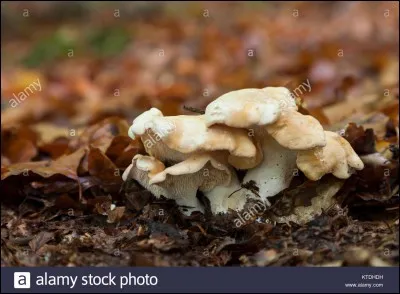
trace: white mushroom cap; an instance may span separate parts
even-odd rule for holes
[[[134,166],[139,170],[147,172],[148,176],[151,177],[161,172],[165,169],[165,165],[160,161],[152,157],[138,154],[134,156],[134,157],[131,164],[130,164],[124,172],[122,176],[122,180],[126,181],[130,175],[131,171]]]
[[[206,119],[208,125],[213,125],[218,123],[237,128],[248,128],[254,126],[262,126],[271,124],[277,120],[281,112],[286,111],[297,111],[297,107],[295,98],[287,88],[283,87],[266,87],[262,89],[249,88],[229,92],[217,98],[206,107]]]
[[[269,134],[277,140],[284,147],[294,150],[305,150],[320,146],[321,147],[326,144],[323,128],[317,120],[311,116],[303,115],[297,111],[297,106],[294,97],[289,90],[283,87],[268,87],[261,89],[245,89],[230,92],[221,96],[212,102],[206,107],[205,114],[207,125],[222,124],[233,127],[242,128],[250,128],[265,127]]]
[[[233,163],[238,169],[249,165],[252,167],[258,163],[256,159],[261,157],[257,153],[257,149],[252,140],[244,129],[237,129],[222,125],[218,125],[211,127],[207,127],[204,115],[195,116],[183,115],[178,116],[164,117],[159,110],[153,108],[134,119],[129,131],[131,137],[137,135],[141,136],[142,141],[147,152],[162,161],[167,161],[178,162],[184,160],[193,153],[224,151],[230,152],[225,157],[231,156],[233,159]],[[243,157],[243,163],[239,160]]]
[[[287,88],[283,87],[266,87],[260,90],[265,94],[263,95],[265,95],[279,103],[281,111],[285,111],[290,110],[296,111],[298,110],[298,106],[297,106],[295,97]]]
[[[231,91],[221,96],[209,104],[205,109],[207,125],[222,124],[237,128],[247,128],[256,125],[266,125],[275,122],[279,116],[280,112],[280,106],[279,101],[268,96],[268,91],[264,91],[260,89],[241,89],[243,90]]]
[[[304,151],[299,151],[297,158],[297,166],[308,178],[314,181],[318,180],[326,174],[331,173],[336,177],[342,179],[346,179],[350,177],[352,173],[352,169],[360,170],[364,168],[364,165],[362,161],[354,151],[351,146],[343,137],[336,133],[328,131],[325,131],[327,142],[326,146]]]
[[[317,147],[325,146],[326,142],[324,130],[318,120],[311,116],[302,114],[296,111],[289,111],[282,113],[278,120],[273,124],[266,126],[268,133],[278,141],[280,145],[292,150],[305,150]]]
[[[153,157],[139,154],[138,154],[133,157],[132,162],[126,169],[122,175],[122,179],[125,181],[132,177],[134,167],[149,174],[155,175],[156,174],[164,170],[165,169],[165,165],[160,161]]]
[[[147,128],[149,128],[148,124],[151,123],[152,120],[157,117],[163,117],[163,115],[161,111],[156,108],[151,108],[151,109],[143,113],[135,118],[132,125],[129,129],[128,134],[132,139],[135,139],[135,135],[143,135],[145,132]]]

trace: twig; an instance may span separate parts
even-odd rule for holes
[[[231,193],[228,197],[229,198],[235,193],[243,189],[245,187],[242,187],[238,189]]]
[[[228,197],[229,198],[235,193],[243,189],[243,188],[248,190],[252,192],[254,194],[260,198],[262,198],[261,197],[258,192],[258,188],[253,180],[250,181],[242,184],[241,183],[241,188],[238,189],[231,193]]]
[[[183,108],[188,111],[195,112],[193,113],[205,114],[205,111],[203,110],[188,106],[185,106],[184,104]]]

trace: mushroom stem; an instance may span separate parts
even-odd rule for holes
[[[208,191],[203,191],[204,194],[210,201],[211,210],[213,214],[224,213],[228,212],[229,209],[233,210],[238,211],[242,210],[247,200],[252,197],[251,193],[246,189],[242,188],[239,181],[235,174],[232,178],[230,185],[226,186],[215,186],[212,190]]]
[[[195,187],[191,186],[186,186],[186,187],[177,191],[173,194],[169,193],[171,199],[174,199],[182,212],[186,215],[191,215],[192,212],[199,211],[203,213],[205,212],[203,206],[196,196],[196,191]],[[167,190],[169,186],[167,182],[165,183],[159,183],[158,185]],[[190,181],[190,177],[186,175],[188,181]],[[149,187],[155,186],[154,184]],[[182,179],[184,180],[185,175]],[[163,194],[166,195],[168,194]]]
[[[252,169],[248,170],[243,180],[243,183],[254,181],[259,189],[259,194],[263,201],[269,204],[268,197],[274,196],[288,187],[293,177],[296,166],[296,158],[297,152],[286,148],[278,144],[276,140],[265,131],[258,127],[255,131],[256,138],[260,142],[263,153],[263,160],[259,165]]]
[[[162,183],[153,184],[147,173],[135,168],[133,178],[136,180],[145,188],[158,198],[162,196],[171,199],[175,200],[180,209],[184,214],[189,215],[195,211],[199,211],[205,213],[202,205],[196,196],[197,186],[193,183],[190,175],[183,175],[179,176],[181,183],[186,183],[186,185],[177,183],[172,180],[174,179],[168,179]]]

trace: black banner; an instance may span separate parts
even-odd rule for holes
[[[109,268],[87,267],[76,268],[64,267],[43,267],[41,268],[2,268],[2,292],[11,293],[136,293],[205,293],[209,292],[222,293],[266,293],[270,292],[319,293],[399,293],[399,267],[376,267],[370,268],[352,267],[267,267],[203,268],[189,267],[171,268]]]

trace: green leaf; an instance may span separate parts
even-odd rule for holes
[[[130,37],[127,31],[122,28],[116,27],[110,27],[95,31],[89,35],[89,44],[96,54],[100,55],[102,57],[107,57],[115,55],[123,51],[123,50],[130,40]]]
[[[42,39],[35,44],[29,54],[22,59],[22,64],[30,68],[38,67],[44,63],[55,59],[62,56],[67,56],[69,50],[75,48],[75,42],[66,36],[66,34],[61,29],[55,33],[47,38]]]

